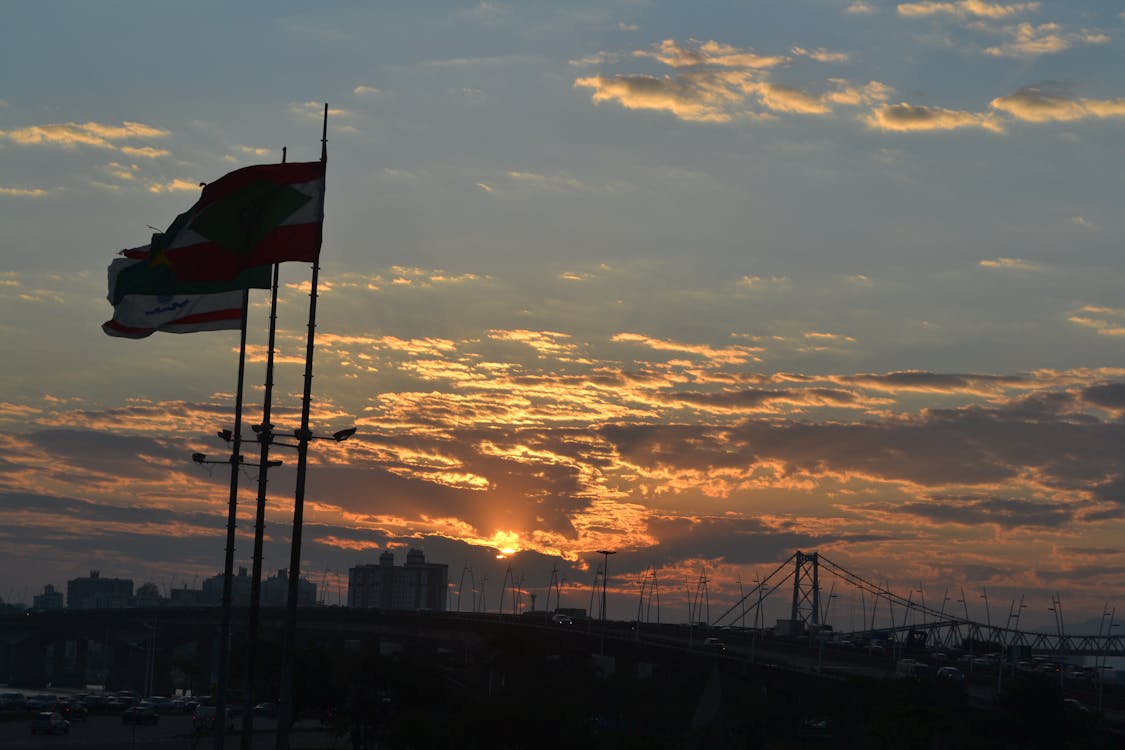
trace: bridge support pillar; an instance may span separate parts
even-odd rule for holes
[[[791,617],[791,621],[795,623],[800,622],[806,626],[810,624],[815,626],[820,624],[819,576],[818,552],[808,554],[798,551],[795,555],[795,569]]]
[[[74,669],[76,684],[82,687],[90,682],[88,673],[89,659],[89,641],[86,637],[81,637],[76,641],[75,648],[75,654]]]
[[[33,687],[44,687],[49,682],[48,663],[48,648],[45,642],[34,640],[28,640],[11,646],[10,684]]]

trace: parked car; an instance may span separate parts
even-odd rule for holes
[[[142,702],[136,705],[126,708],[122,714],[122,722],[125,724],[142,725],[155,725],[159,720],[159,715],[153,706]]]
[[[27,700],[23,693],[15,692],[0,693],[0,711],[5,710],[22,711],[26,706]]]
[[[937,670],[936,675],[938,679],[953,682],[963,682],[965,678],[964,673],[958,668],[954,666],[943,666]]]
[[[149,696],[143,700],[152,706],[159,713],[169,713],[171,709],[171,699],[163,696]]]
[[[65,719],[60,713],[51,711],[44,711],[36,714],[32,719],[30,731],[32,735],[39,734],[68,734],[70,729],[70,722]]]
[[[1082,703],[1078,700],[1073,698],[1065,698],[1062,702],[1064,709],[1069,712],[1081,715],[1085,715],[1090,713],[1090,708]]]
[[[567,615],[560,613],[556,613],[551,617],[553,624],[564,625],[573,625],[573,618]]]
[[[703,649],[716,652],[724,652],[726,648],[725,644],[720,639],[713,637],[706,637],[703,642]]]
[[[59,697],[53,694],[37,694],[27,697],[25,705],[27,709],[38,712],[51,710],[58,701]]]
[[[79,721],[83,723],[87,721],[88,715],[88,708],[83,702],[75,700],[60,701],[54,709],[70,722]]]
[[[254,706],[253,711],[254,715],[257,716],[272,718],[276,718],[277,714],[277,704],[273,702],[260,702]]]
[[[193,728],[198,732],[210,732],[214,729],[216,714],[216,705],[198,704],[193,713]],[[237,717],[241,715],[241,710],[236,707],[227,707],[224,725],[227,731],[234,731]]]

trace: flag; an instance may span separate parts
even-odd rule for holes
[[[244,270],[286,261],[314,262],[319,254],[323,221],[324,161],[257,165],[236,170],[205,186],[198,201],[187,212],[180,214],[165,232],[154,234],[144,263],[125,268],[119,275],[114,304],[127,294],[165,294],[178,283],[200,284],[191,292],[206,293],[246,287],[237,280]]]
[[[122,296],[114,306],[114,317],[102,325],[103,331],[110,336],[139,339],[158,331],[181,333],[217,330],[240,329],[243,310],[244,289],[237,289],[218,293],[150,295],[132,294]],[[114,259],[109,268],[109,299],[114,299],[116,284],[122,273],[145,262],[144,258],[127,257]],[[268,284],[270,275],[268,267],[263,267]]]

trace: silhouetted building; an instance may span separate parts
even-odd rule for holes
[[[288,600],[288,569],[281,569],[272,577],[263,579],[261,583],[261,593],[260,604],[265,607],[273,606],[277,607],[286,605]],[[303,577],[298,580],[298,606],[312,606],[316,604],[317,586]]]
[[[251,579],[245,567],[239,567],[237,574],[232,574],[231,602],[233,606],[248,606],[250,599]],[[224,576],[222,572],[202,581],[202,593],[203,603],[208,606],[220,606],[222,602],[224,583]]]
[[[407,554],[406,563],[401,567],[394,567],[394,554],[388,551],[381,555],[378,565],[360,565],[349,569],[348,606],[355,608],[374,608],[404,610],[424,610],[445,611],[448,585],[448,564],[426,563],[422,550],[412,549]]]
[[[190,607],[209,606],[214,603],[207,601],[202,589],[190,589],[185,586],[180,589],[172,589],[170,592],[170,605],[180,607]]]
[[[282,568],[272,577],[261,580],[260,601],[261,606],[285,606],[288,599],[288,571]],[[232,605],[240,607],[249,606],[251,590],[251,578],[245,567],[240,567],[237,574],[232,576]],[[204,581],[202,586],[200,603],[206,606],[218,606],[222,604],[223,581],[224,577],[221,573]],[[300,578],[298,585],[298,606],[312,606],[316,604],[317,586],[304,578]]]
[[[56,591],[53,585],[47,584],[44,588],[43,594],[33,596],[33,608],[39,610],[61,610],[64,606],[64,598],[62,592]]]
[[[133,594],[133,583],[132,579],[102,578],[99,571],[92,570],[89,577],[72,579],[67,584],[66,604],[68,609],[106,609],[125,608],[130,606]]]

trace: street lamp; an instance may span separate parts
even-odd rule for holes
[[[299,448],[297,444],[284,443],[274,439],[273,424],[257,424],[250,427],[257,437],[257,442],[264,444],[277,445],[294,448]],[[327,436],[320,436],[308,431],[306,438],[310,440],[331,440],[337,442],[342,442],[353,436],[357,431],[356,426],[339,430]],[[228,429],[217,431],[217,437],[229,443],[233,441],[234,435],[232,431]],[[300,440],[303,432],[299,429],[293,429],[293,436]]]
[[[608,559],[610,555],[616,554],[616,551],[604,550],[598,550],[597,553],[603,555],[603,580],[601,610],[602,629],[601,642],[601,654],[604,655],[605,647],[605,639],[607,623],[606,609],[607,603]]]
[[[265,507],[268,470],[283,465],[282,461],[269,459],[270,446],[276,445],[298,450],[298,468],[299,484],[304,482],[300,478],[309,439],[321,439],[342,442],[356,433],[355,427],[339,430],[328,437],[315,436],[310,430],[295,429],[293,433],[299,443],[285,443],[274,439],[274,425],[269,421],[272,385],[272,374],[267,373],[266,395],[262,423],[250,426],[260,447],[258,487],[252,567],[245,698],[252,704],[256,686],[255,681],[258,657],[257,639],[259,622]],[[295,599],[299,573],[291,559],[288,595],[294,602],[287,602],[286,623],[287,651],[289,634],[295,625]],[[253,727],[253,712],[245,711],[242,718],[242,749],[249,750]],[[240,444],[242,438],[236,422],[235,430],[225,429],[217,431],[217,436],[226,443]],[[286,710],[291,716],[291,691],[282,690]],[[299,520],[295,511],[294,546],[299,547]],[[203,454],[194,454],[192,459],[201,464],[208,462]],[[287,744],[288,738],[279,733],[279,744]],[[273,350],[271,329],[270,357]],[[237,462],[243,463],[240,455]]]
[[[1113,622],[1115,615],[1115,607],[1109,613],[1110,621],[1106,632],[1101,662],[1101,665],[1098,671],[1098,708],[1100,712],[1103,708],[1103,696],[1104,674],[1107,667],[1106,663],[1107,653],[1112,634],[1112,629],[1121,625]],[[1106,614],[1103,610],[1103,623]]]
[[[1063,655],[1063,660],[1065,663],[1066,640],[1061,601],[1060,595],[1056,592],[1052,599],[1052,606],[1047,609],[1054,613],[1059,637],[1059,647],[1060,651]],[[1059,680],[1060,688],[1064,686],[1065,673],[1065,669],[1059,669]]]

